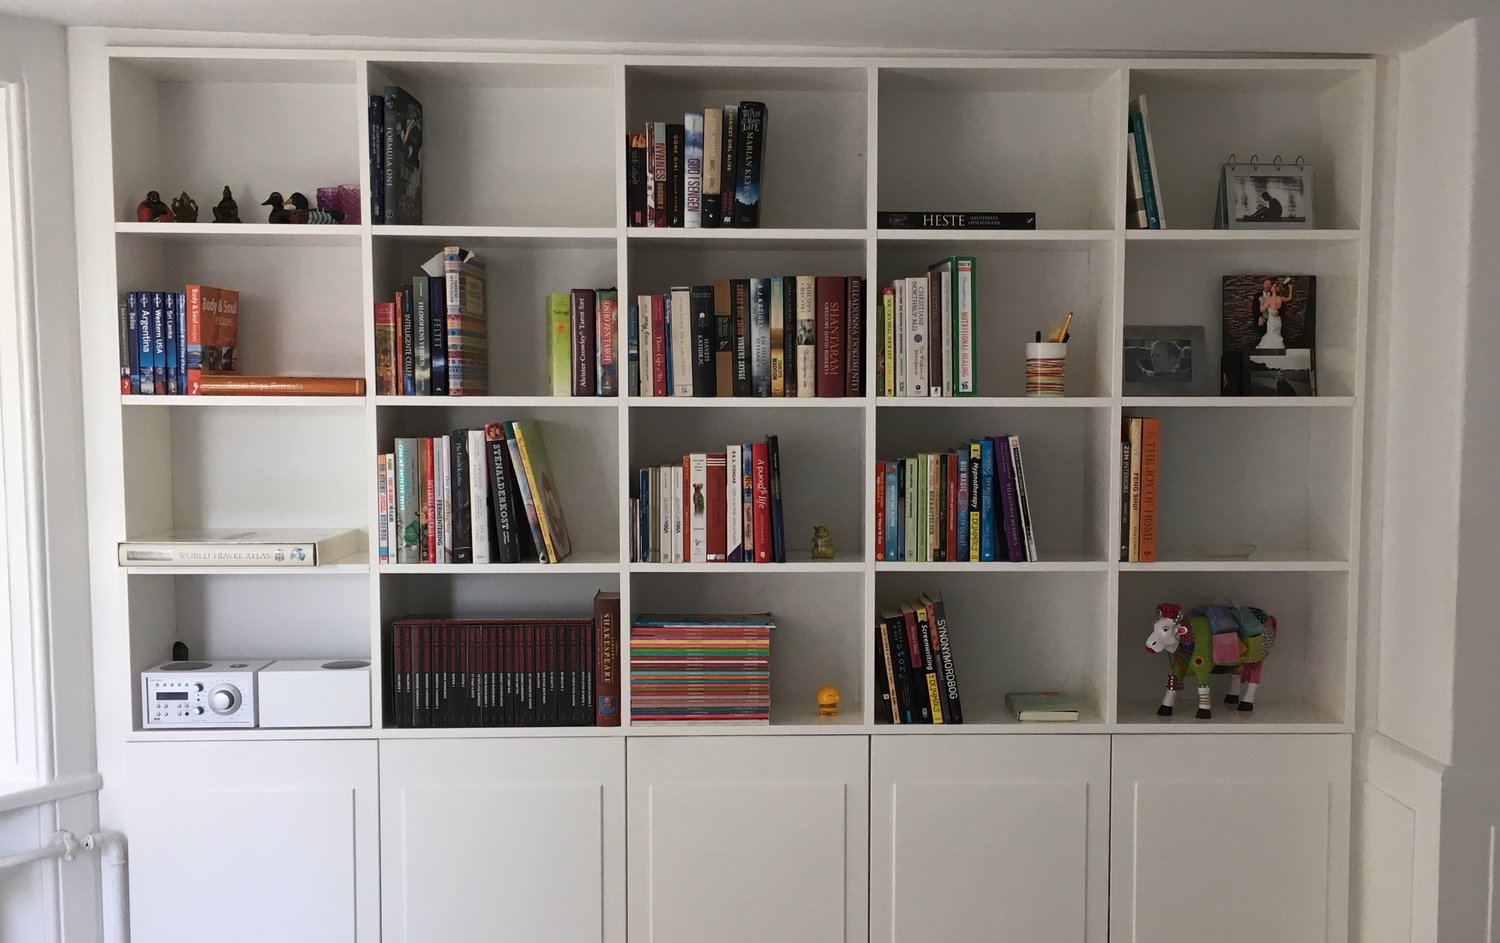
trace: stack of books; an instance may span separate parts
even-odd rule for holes
[[[631,227],[753,228],[759,225],[768,110],[763,102],[743,101],[739,103],[683,114],[682,123],[648,122],[644,131],[626,135],[627,223]]]
[[[633,620],[630,648],[631,724],[769,724],[770,709],[770,635],[775,623],[770,613],[736,615],[638,615]]]
[[[547,296],[547,318],[549,369],[552,396],[618,396],[619,371],[615,344],[618,327],[618,309],[617,292],[613,289],[573,289],[568,293],[552,293]]]
[[[1156,562],[1159,457],[1160,445],[1160,420],[1155,418],[1125,418],[1122,422],[1121,525],[1120,562]]]
[[[395,438],[393,452],[377,456],[378,519],[376,523],[380,563],[517,563],[532,560],[558,564],[573,552],[558,491],[538,421],[490,422],[481,429],[457,430],[436,438]]]
[[[1127,227],[1138,229],[1166,229],[1161,193],[1161,180],[1157,167],[1156,153],[1152,139],[1146,99],[1143,94],[1131,102],[1128,117],[1127,156],[1129,167],[1128,180]]]
[[[671,464],[636,471],[636,495],[630,498],[632,562],[689,563],[725,562],[786,563],[778,436],[770,435],[762,443],[730,443],[722,453],[693,453]]]
[[[192,283],[181,290],[123,292],[119,307],[120,392],[124,395],[248,395],[364,396],[366,382],[360,377],[251,376],[238,374],[239,292]]]
[[[863,395],[864,356],[864,280],[856,276],[820,276],[804,275],[716,280],[712,285],[678,286],[663,294],[640,295],[628,311],[628,394],[651,397],[838,397]]]
[[[888,717],[893,724],[961,724],[964,720],[945,613],[941,594],[923,594],[920,598],[882,612],[876,623],[876,684],[881,703],[877,710],[877,718]]]
[[[383,684],[386,724],[398,728],[618,726],[620,686],[618,634],[619,594],[599,592],[594,600],[594,618],[480,619],[413,618],[397,620],[384,633]]]
[[[488,395],[488,335],[485,263],[470,251],[453,245],[445,248],[422,265],[421,272],[397,287],[392,300],[374,303],[377,395],[440,396]]]
[[[956,449],[876,463],[876,559],[888,561],[927,562],[1036,562],[1038,557],[1019,436],[1004,435],[972,440]]]
[[[420,102],[400,86],[386,86],[381,94],[370,94],[368,118],[372,224],[415,225],[422,223],[422,176],[423,110]]]
[[[880,396],[976,396],[974,353],[976,314],[976,260],[972,257],[951,257],[932,264],[925,275],[899,279],[882,288],[876,328],[876,393]]]

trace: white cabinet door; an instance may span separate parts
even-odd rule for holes
[[[871,943],[951,943],[962,940],[1047,941],[1051,943],[1103,943],[1107,939],[1110,745],[1108,736],[1044,735],[1012,736],[953,735],[927,736],[874,736],[871,757]]]
[[[1347,938],[1351,741],[1344,735],[1221,735],[1115,736],[1113,750],[1111,911],[1112,941],[1129,943],[1343,943]]]
[[[199,943],[208,936],[220,943],[379,943],[377,748],[373,741],[132,743],[127,745],[128,828],[132,939],[156,943]]]
[[[631,943],[764,943],[768,941],[866,942],[867,938],[868,814],[868,737],[810,735],[806,736],[643,737],[628,743],[629,926]]]
[[[442,940],[494,941],[544,940],[554,943],[623,943],[625,938],[624,861],[624,743],[620,737],[507,740],[386,741],[381,748],[381,809],[384,943],[425,943]]]

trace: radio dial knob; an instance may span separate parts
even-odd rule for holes
[[[223,684],[215,687],[210,691],[208,699],[209,706],[216,714],[225,715],[233,713],[239,706],[241,702],[241,696],[239,690],[232,684]]]

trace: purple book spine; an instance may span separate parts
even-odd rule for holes
[[[995,438],[997,476],[999,495],[998,507],[1005,537],[1008,559],[1012,562],[1024,562],[1026,557],[1021,531],[1015,478],[1008,435]]]

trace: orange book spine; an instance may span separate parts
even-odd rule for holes
[[[273,395],[302,396],[365,396],[366,383],[363,378],[349,377],[246,376],[227,374],[219,375],[207,374],[199,377],[197,381],[190,380],[190,391],[208,395],[268,396]]]
[[[1139,535],[1139,562],[1156,562],[1156,544],[1160,431],[1160,420],[1155,418],[1142,419],[1141,440],[1140,512]]]

